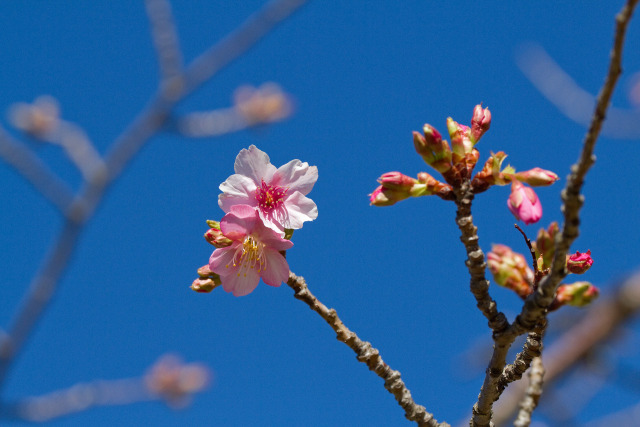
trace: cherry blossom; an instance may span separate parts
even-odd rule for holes
[[[211,271],[219,275],[223,288],[227,292],[232,292],[234,296],[243,296],[252,292],[258,285],[260,278],[268,285],[278,287],[283,282],[287,280],[289,275],[289,266],[284,256],[278,252],[286,250],[294,246],[291,241],[283,239],[280,234],[264,225],[257,210],[253,206],[243,205],[233,205],[220,222],[220,228],[223,235],[232,241],[230,246],[216,249],[212,254],[209,261],[209,267]]]
[[[221,209],[227,214],[234,205],[244,204],[255,208],[266,226],[281,233],[286,229],[297,229],[302,228],[304,222],[317,218],[317,208],[315,203],[305,196],[310,192],[318,178],[317,168],[297,159],[291,161],[277,169],[271,163],[267,154],[253,145],[246,149],[241,150],[235,161],[234,169],[236,173],[232,175],[218,187],[223,192],[219,197],[218,202]]]

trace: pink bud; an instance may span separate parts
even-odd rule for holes
[[[544,186],[551,185],[559,179],[557,175],[553,172],[536,167],[532,169],[527,171],[521,172],[515,174],[515,178],[523,182],[532,186]]]
[[[492,250],[487,256],[487,264],[497,284],[510,289],[517,293],[523,299],[527,297],[532,291],[531,285],[534,280],[534,274],[529,267],[525,258],[522,254],[513,252],[511,248],[505,245],[496,244],[492,246]]]
[[[534,223],[540,220],[542,213],[542,207],[537,195],[531,188],[525,186],[515,179],[512,184],[511,191],[507,204],[509,209],[516,218],[522,221],[527,225]]]
[[[486,108],[483,110],[481,105],[476,105],[474,109],[471,124],[471,128],[470,137],[471,141],[475,144],[490,127],[491,121],[491,114],[488,108]]]
[[[567,259],[566,265],[569,272],[575,274],[582,274],[586,272],[593,264],[593,260],[591,257],[590,249],[585,253],[575,252],[577,253],[566,257]]]
[[[410,191],[413,186],[417,183],[417,180],[403,174],[399,172],[388,172],[379,177],[378,182],[386,189],[401,191]]]
[[[370,199],[370,204],[376,206],[389,206],[394,204],[401,200],[409,197],[408,193],[403,197],[398,197],[398,193],[388,189],[383,188],[383,186],[379,186],[369,195]]]

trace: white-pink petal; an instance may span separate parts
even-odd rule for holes
[[[212,254],[209,261],[209,266],[210,270],[219,275],[224,276],[228,275],[234,271],[233,264],[233,260],[234,254],[238,244],[235,244],[229,247],[216,249]]]
[[[268,285],[277,287],[281,285],[282,282],[287,282],[289,275],[289,267],[285,258],[277,251],[269,248],[265,248],[264,255],[266,259],[266,269],[261,272],[261,276],[264,282]]]
[[[250,178],[259,186],[263,178],[266,182],[270,182],[276,169],[270,162],[269,156],[264,152],[258,149],[255,145],[251,145],[248,149],[242,149],[236,158],[234,168],[236,174],[244,175]]]
[[[256,184],[252,179],[243,175],[235,174],[229,177],[226,181],[222,183],[219,187],[222,192],[218,198],[218,203],[220,207],[225,213],[229,212],[231,207],[235,205],[242,204],[253,206],[257,206],[257,202],[255,196]]]
[[[317,206],[312,200],[299,192],[295,192],[286,199],[285,203],[287,215],[283,224],[285,228],[296,229],[302,228],[304,222],[316,219],[318,215]]]
[[[309,166],[307,162],[302,162],[297,159],[295,159],[277,169],[270,184],[288,188],[290,193],[298,191],[304,195],[308,194],[312,189],[318,178],[318,171],[316,166]]]

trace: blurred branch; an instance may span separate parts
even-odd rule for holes
[[[334,309],[329,309],[316,298],[309,290],[304,279],[291,272],[287,283],[294,291],[294,297],[306,303],[311,309],[319,314],[331,327],[337,333],[337,339],[347,345],[356,353],[358,361],[364,363],[385,382],[384,386],[394,396],[398,403],[405,410],[405,416],[408,420],[416,422],[419,426],[440,427],[450,426],[446,423],[438,423],[431,414],[427,412],[425,407],[414,402],[410,392],[402,381],[400,372],[391,369],[381,358],[378,350],[372,347],[371,343],[363,341],[343,324]]]
[[[0,387],[3,383],[14,359],[21,349],[30,333],[37,323],[55,293],[61,277],[72,255],[81,231],[80,225],[67,220],[56,242],[45,258],[43,265],[32,281],[26,295],[18,309],[9,329],[0,342]]]
[[[35,154],[21,143],[15,140],[8,134],[6,130],[0,127],[0,156],[21,175],[32,184],[35,189],[39,192],[61,212],[65,212],[73,199],[73,193],[66,183],[51,171],[46,164],[41,161]]]
[[[586,127],[589,126],[596,103],[596,97],[578,85],[574,79],[546,52],[544,48],[536,44],[523,45],[515,60],[520,69],[537,89],[568,118]],[[627,110],[610,106],[607,119],[603,124],[602,135],[614,138],[635,139],[640,138],[640,109]]]
[[[175,356],[164,356],[153,366],[145,376],[141,377],[113,380],[99,380],[86,383],[79,383],[67,388],[42,395],[24,398],[12,403],[1,405],[2,419],[7,419],[37,422],[43,422],[85,411],[97,407],[126,405],[145,401],[162,400],[173,407],[177,408],[185,406],[192,394],[202,391],[208,384],[210,375],[208,369],[199,364],[184,364]]]
[[[531,415],[537,406],[542,393],[543,379],[545,371],[541,357],[538,356],[533,359],[529,373],[529,386],[527,389],[525,397],[521,403],[521,406],[517,418],[514,423],[514,427],[528,427],[531,422]]]
[[[182,72],[183,64],[182,52],[180,48],[178,36],[169,0],[145,0],[146,11],[151,25],[151,32],[159,63],[162,79],[167,80],[178,75]]]
[[[614,295],[602,299],[589,308],[585,315],[551,345],[545,351],[544,361],[546,368],[545,382],[550,385],[567,373],[598,347],[609,341],[615,336],[615,332],[625,325],[631,318],[636,316],[640,310],[640,272],[636,274],[623,282],[617,289]],[[508,389],[497,404],[494,413],[494,421],[496,425],[505,425],[517,409],[519,402],[525,397],[526,385],[522,382],[517,382]]]
[[[165,123],[174,106],[217,72],[244,53],[279,23],[304,4],[305,0],[273,0],[249,18],[237,29],[194,61],[178,79],[172,79],[174,84],[161,84],[156,94],[149,103],[116,139],[113,143],[105,161],[106,173],[93,174],[91,179],[86,181],[75,200],[53,174],[42,172],[47,170],[36,158],[16,144],[12,144],[8,136],[0,128],[0,154],[11,160],[11,164],[28,178],[41,192],[67,215],[67,220],[60,235],[31,284],[26,296],[17,311],[7,336],[0,343],[0,389],[3,385],[13,361],[50,302],[86,222],[91,219],[105,192],[144,145]]]
[[[187,137],[205,137],[218,136],[256,126],[283,120],[291,114],[293,109],[291,96],[286,93],[275,83],[266,83],[258,88],[250,86],[241,86],[234,92],[234,107],[203,112],[192,112],[177,120],[178,130]]]

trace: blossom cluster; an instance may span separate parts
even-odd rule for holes
[[[191,288],[198,292],[209,292],[220,284],[226,292],[231,292],[236,296],[243,296],[253,292],[261,279],[268,285],[277,287],[289,277],[289,266],[283,253],[294,245],[289,239],[293,231],[302,227],[304,222],[317,218],[317,208],[314,202],[306,196],[312,189],[318,177],[317,167],[296,159],[278,168],[271,164],[267,154],[253,145],[240,151],[234,165],[235,173],[220,185],[219,206],[226,214],[219,222],[208,221],[209,229],[205,234],[205,239],[215,247],[208,264],[198,270],[199,278],[194,281]]]

